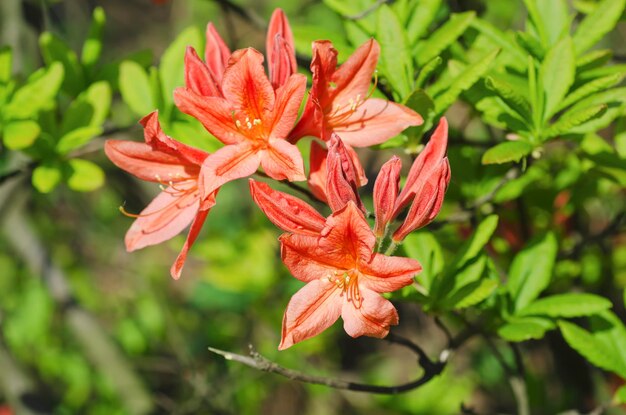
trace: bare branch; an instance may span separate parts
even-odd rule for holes
[[[342,16],[346,19],[351,20],[358,20],[363,18],[374,12],[380,7],[384,4],[391,3],[394,1],[392,0],[377,0],[373,5],[364,10],[359,13],[352,15],[346,15]]]

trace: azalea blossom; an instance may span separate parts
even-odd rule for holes
[[[344,322],[344,329],[351,337],[368,336],[383,338],[388,334],[390,326],[398,324],[398,314],[393,305],[378,293],[391,292],[411,284],[415,275],[422,270],[418,261],[408,258],[387,256],[374,252],[376,238],[358,207],[351,200],[345,207],[329,216],[319,236],[288,233],[281,236],[281,257],[293,276],[307,284],[291,298],[284,315],[280,351],[318,334],[330,326],[341,316]]]
[[[185,84],[188,89],[202,96],[222,96],[221,85],[223,75],[232,53],[211,22],[207,24],[206,33],[205,62],[202,61],[193,47],[188,47],[185,56]],[[291,75],[297,72],[297,67],[293,34],[286,16],[281,9],[277,9],[273,12],[268,29],[266,43],[266,52],[271,83],[275,89],[285,84]]]
[[[308,284],[293,296],[288,305],[283,320],[281,350],[320,333],[342,316],[345,330],[352,338],[364,335],[382,338],[387,335],[390,326],[398,323],[398,315],[393,305],[378,294],[394,291],[411,284],[415,275],[421,271],[421,267],[417,261],[407,258],[387,256],[374,252],[376,239],[361,211],[352,200],[325,219],[312,207],[296,197],[271,189],[267,184],[250,180],[250,189],[254,200],[273,223],[287,232],[281,236],[281,257],[293,276]]]
[[[114,164],[141,179],[161,184],[163,191],[138,215],[129,215],[137,217],[125,236],[126,249],[130,252],[150,245],[154,245],[170,239],[178,234],[191,224],[187,238],[180,253],[170,271],[173,278],[179,279],[188,252],[195,240],[211,208],[215,203],[216,190],[202,198],[198,183],[201,167],[209,154],[176,141],[162,132],[156,111],[141,120],[144,129],[145,143],[120,140],[107,140],[105,144],[105,153]]]
[[[302,117],[290,135],[290,141],[294,142],[307,135],[318,137],[325,141],[329,139],[332,132],[337,133],[347,145],[358,147],[367,147],[387,141],[408,127],[422,124],[423,120],[420,115],[403,105],[376,98],[370,98],[370,86],[381,48],[374,39],[370,39],[358,48],[342,65],[337,68],[337,51],[330,41],[313,41],[313,56],[311,64],[313,82],[308,100]]]
[[[221,90],[224,96],[203,96],[188,88],[178,88],[174,94],[176,103],[180,110],[198,119],[208,131],[226,145],[205,159],[201,175],[201,194],[205,196],[212,193],[226,182],[253,174],[261,166],[267,175],[277,180],[301,181],[305,179],[302,157],[297,147],[285,140],[295,123],[306,86],[306,76],[299,74],[291,74],[282,86],[274,89],[263,68],[263,55],[251,48],[235,51],[231,56],[221,82]]]
[[[443,117],[428,143],[413,163],[402,191],[398,195],[398,190],[400,175],[401,161],[395,156],[382,167],[374,186],[374,203],[376,218],[375,234],[379,237],[383,236],[387,225],[395,218],[410,204],[409,210],[403,223],[391,236],[395,244],[401,242],[409,233],[426,225],[432,221],[440,211],[445,193],[450,180],[450,168],[448,159],[445,155],[447,146],[448,128],[447,120]]]

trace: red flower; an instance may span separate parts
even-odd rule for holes
[[[305,180],[302,157],[296,146],[284,140],[295,123],[306,86],[306,79],[304,75],[296,74],[291,75],[284,84],[275,90],[265,74],[263,67],[263,55],[251,48],[233,52],[222,79],[221,89],[223,96],[201,96],[189,88],[180,88],[175,91],[175,100],[178,107],[184,112],[200,120],[206,129],[226,145],[207,158],[202,169],[202,195],[209,195],[226,182],[253,174],[261,165],[267,175],[277,180],[287,179],[291,181]]]
[[[293,275],[308,284],[293,296],[289,303],[283,319],[282,339],[279,349],[285,349],[296,343],[318,334],[334,323],[341,315],[344,321],[344,330],[353,337],[363,336],[386,337],[390,326],[398,323],[398,315],[392,304],[377,293],[394,291],[412,283],[414,275],[420,272],[421,266],[413,259],[387,256],[373,252],[376,239],[362,213],[352,200],[325,220],[308,204],[290,195],[273,190],[266,184],[250,180],[251,196],[273,223],[287,232],[280,237],[282,259]]]
[[[224,72],[227,67],[231,54],[230,50],[217,31],[212,23],[208,23],[206,32],[205,62],[203,62],[192,47],[188,47],[185,58],[185,84],[188,89],[201,96],[222,96],[221,85]],[[272,15],[269,25],[266,42],[266,51],[269,73],[272,86],[276,89],[286,83],[291,75],[297,72],[297,67],[293,35],[285,14],[281,9],[276,9]]]
[[[139,214],[127,233],[125,239],[126,247],[129,252],[170,239],[181,232],[191,223],[191,228],[181,251],[171,269],[171,274],[174,279],[179,279],[188,252],[195,240],[211,208],[215,203],[216,191],[201,197],[198,181],[202,164],[210,154],[185,145],[165,135],[160,126],[157,112],[153,112],[140,121],[144,127],[145,143],[117,140],[108,140],[105,144],[105,152],[111,161],[119,167],[143,180],[159,183],[165,187],[161,193]]]
[[[412,165],[405,184],[401,192],[397,195],[401,164],[400,160],[395,157],[390,160],[382,167],[374,187],[374,199],[376,218],[376,236],[382,236],[388,223],[394,219],[407,205],[411,204],[404,222],[393,234],[392,238],[395,243],[401,242],[409,233],[430,223],[436,216],[441,208],[446,190],[450,180],[450,168],[448,160],[445,156],[447,145],[448,127],[446,119],[443,117],[428,143]]]
[[[369,98],[371,80],[374,73],[380,50],[378,43],[371,39],[358,48],[341,66],[337,69],[337,52],[329,41],[317,41],[313,43],[313,58],[311,64],[311,70],[313,74],[313,85],[302,117],[290,135],[291,142],[295,142],[302,137],[308,135],[315,136],[325,140],[329,139],[332,132],[338,133],[347,145],[359,147],[364,147],[382,143],[410,126],[420,125],[423,121],[421,116],[405,106],[376,98]]]

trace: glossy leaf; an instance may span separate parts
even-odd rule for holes
[[[85,75],[75,52],[68,47],[61,39],[49,32],[44,32],[40,37],[39,42],[42,54],[46,65],[50,66],[55,62],[59,62],[63,65],[65,74],[62,87],[63,90],[72,96],[78,95],[85,86]]]
[[[460,299],[453,302],[453,309],[461,309],[477,305],[489,297],[497,288],[499,284],[498,280],[494,279],[484,279],[482,280],[473,282],[465,287],[461,293],[463,295],[457,295]]]
[[[439,67],[443,61],[440,56],[434,58],[423,66],[419,72],[418,76],[415,82],[415,86],[418,88],[423,88],[426,83],[434,73]]]
[[[573,128],[580,126],[589,121],[601,115],[608,108],[604,103],[579,110],[573,109],[564,114],[552,125],[544,132],[544,137],[553,137],[573,132]]]
[[[533,147],[530,143],[523,141],[508,141],[506,142],[500,143],[486,151],[483,155],[482,160],[482,164],[500,164],[514,161],[517,162],[532,152]]]
[[[38,166],[33,170],[32,179],[33,186],[41,193],[49,193],[61,182],[62,174],[60,167],[57,164],[45,163]]]
[[[34,116],[42,109],[51,103],[60,88],[64,74],[62,63],[55,62],[47,68],[42,68],[30,77],[28,83],[17,90],[10,102],[5,108],[4,113],[5,117],[10,118],[29,118]]]
[[[121,94],[124,101],[136,115],[143,116],[155,110],[155,104],[148,76],[142,67],[138,64],[132,61],[124,61],[120,67],[120,72],[119,85]]]
[[[581,293],[567,293],[554,295],[536,300],[518,312],[517,315],[543,315],[551,317],[578,317],[595,314],[611,308],[612,304],[608,299],[593,294]]]
[[[30,120],[24,120],[22,121],[14,121],[10,122],[4,127],[3,136],[3,142],[6,147],[11,150],[21,150],[30,147],[38,137],[41,131],[39,124],[37,122]]]
[[[436,16],[442,4],[442,0],[420,0],[414,8],[411,16],[408,22],[407,29],[408,38],[410,44],[415,44],[415,42],[426,34],[429,28],[433,23]]]
[[[463,34],[470,24],[475,18],[475,11],[457,14],[453,14],[448,21],[441,26],[438,30],[430,35],[427,40],[419,43],[415,51],[414,55],[420,67],[438,56]]]
[[[576,53],[580,54],[593,46],[609,32],[613,30],[624,9],[626,4],[626,0],[602,0],[597,6],[594,11],[587,15],[578,26],[573,37]]]
[[[444,264],[443,253],[440,245],[435,237],[431,233],[425,232],[413,232],[406,237],[402,245],[404,250],[408,256],[419,261],[422,266],[422,272],[415,277],[425,289],[429,292],[433,279],[443,270]]]
[[[92,139],[92,138],[102,134],[102,128],[98,126],[87,126],[83,127],[80,127],[70,131],[61,137],[56,145],[56,149],[59,154],[65,154],[84,145]]]
[[[68,185],[72,190],[79,191],[92,191],[100,187],[104,184],[105,176],[103,171],[99,166],[92,162],[80,159],[72,159],[68,161],[71,172],[67,181]]]
[[[72,103],[65,112],[61,128],[61,134],[66,134],[77,128],[86,127],[98,127],[103,124],[109,112],[111,104],[111,90],[108,83],[104,81],[100,81],[93,84],[85,91],[80,94]]]
[[[507,287],[513,299],[514,307],[515,310],[520,310],[524,308],[534,300],[549,284],[551,279],[558,248],[556,237],[552,233],[548,233],[529,244],[521,251],[514,258],[509,271],[509,278],[507,282]]]
[[[564,100],[560,103],[556,110],[559,111],[568,107],[574,104],[580,100],[597,92],[605,91],[610,88],[618,84],[626,77],[626,73],[617,73],[592,80],[586,83],[566,96]]]
[[[458,76],[455,79],[445,91],[434,97],[435,107],[435,111],[437,114],[441,114],[455,102],[461,93],[469,88],[477,82],[486,72],[490,67],[493,61],[498,54],[500,50],[494,50],[483,57],[476,62],[470,64],[467,69]]]
[[[413,88],[413,63],[405,32],[398,18],[392,9],[388,6],[384,4],[379,8],[378,14],[377,38],[381,47],[381,52],[379,66],[385,75],[388,81],[401,98],[407,97]]]
[[[490,77],[485,80],[486,87],[497,94],[508,106],[520,115],[522,120],[526,120],[531,118],[531,113],[530,104],[524,96],[507,83],[497,78]]]
[[[522,318],[516,318],[502,326],[497,331],[499,336],[506,340],[514,342],[519,342],[534,339],[539,339],[543,337],[546,331],[553,329],[556,326],[549,320],[536,317],[526,317]]]
[[[106,18],[106,17],[103,7],[96,7],[93,12],[92,16],[92,20],[87,38],[83,45],[81,56],[81,62],[85,67],[90,68],[96,64],[100,57],[102,49],[102,40]]]
[[[574,46],[570,37],[564,37],[549,50],[539,70],[539,80],[545,95],[544,120],[549,119],[556,111],[561,101],[566,95],[574,80],[575,68],[575,63]]]

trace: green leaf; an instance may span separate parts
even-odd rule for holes
[[[515,310],[520,310],[524,308],[540,295],[539,294],[549,285],[551,279],[558,248],[556,237],[551,233],[547,233],[529,244],[521,251],[514,258],[509,271],[509,278],[507,282],[507,287],[513,299]]]
[[[402,245],[404,250],[408,256],[419,261],[422,266],[422,272],[416,276],[417,279],[425,289],[428,292],[434,279],[442,270],[444,266],[444,261],[441,247],[435,237],[430,232],[413,232],[406,237]]]
[[[60,138],[56,146],[56,151],[60,154],[66,154],[73,150],[82,146],[91,140],[92,138],[102,134],[102,128],[98,126],[87,126],[85,127],[80,127],[67,133]]]
[[[491,77],[485,79],[485,84],[488,89],[496,93],[507,105],[521,116],[522,120],[531,119],[531,111],[529,103],[526,98],[512,87],[511,85],[504,81]]]
[[[41,193],[49,193],[59,184],[62,178],[62,173],[60,168],[57,164],[45,163],[36,167],[33,172],[32,181],[33,186]]]
[[[475,17],[474,11],[457,14],[453,14],[448,21],[435,32],[430,35],[427,40],[419,43],[413,54],[416,58],[420,67],[438,56],[463,34]]]
[[[500,50],[494,50],[483,57],[476,62],[470,64],[467,69],[456,78],[445,91],[435,97],[434,96],[435,108],[435,114],[443,114],[456,100],[461,93],[469,88],[477,82],[487,71],[490,67],[493,61],[498,54]]]
[[[612,50],[608,49],[601,50],[594,50],[587,53],[577,58],[576,63],[577,71],[578,73],[582,72],[599,67],[601,67],[610,61],[613,56]]]
[[[509,181],[502,186],[500,188],[496,193],[493,200],[496,203],[501,203],[518,198],[522,195],[526,188],[541,178],[544,177],[545,173],[541,168],[535,165],[531,165],[525,172],[525,173],[516,179]]]
[[[612,308],[612,303],[607,299],[596,295],[584,293],[567,293],[563,294],[554,295],[536,300],[515,314],[522,316],[527,315],[543,315],[551,317],[578,317],[590,315]]]
[[[546,26],[549,22],[544,22],[537,5],[537,0],[523,0],[534,28],[535,28],[541,42],[543,46],[549,46],[549,42],[548,35],[546,31]]]
[[[578,26],[573,37],[576,53],[579,54],[586,51],[599,41],[604,35],[613,30],[619,19],[623,11],[626,4],[626,0],[602,0],[595,9],[595,10],[586,16]]]
[[[40,127],[35,121],[29,120],[22,121],[14,121],[10,122],[4,127],[3,138],[4,145],[11,150],[21,150],[30,147],[38,137],[41,131]]]
[[[155,110],[155,104],[148,75],[140,65],[132,61],[124,61],[120,67],[120,75],[119,82],[120,92],[124,101],[136,115],[143,116]]]
[[[109,84],[105,81],[101,81],[93,84],[85,91],[80,94],[69,106],[64,115],[61,127],[61,135],[67,134],[71,131],[81,127],[98,127],[103,124],[109,112],[111,104],[111,90]]]
[[[64,72],[62,64],[55,62],[47,68],[42,68],[30,77],[26,85],[17,90],[9,104],[5,108],[4,113],[5,117],[9,119],[34,117],[42,109],[48,105],[55,97],[61,85],[63,78]]]
[[[568,94],[555,111],[560,111],[575,103],[580,100],[597,92],[604,91],[618,84],[626,77],[626,73],[618,73],[595,79],[585,83],[579,88]]]
[[[394,89],[402,99],[408,96],[411,92],[413,88],[413,63],[408,44],[406,38],[406,34],[398,18],[392,9],[384,3],[378,10],[378,17],[377,38],[380,43],[381,48],[380,57],[380,67],[387,80]]]
[[[526,53],[512,40],[505,33],[488,22],[480,18],[478,19],[474,19],[471,23],[471,27],[485,36],[501,48],[502,48],[503,52],[507,52],[518,59],[522,64],[526,64]]]
[[[566,0],[548,0],[550,1],[540,0],[536,2],[538,12],[541,18],[549,45],[554,44],[566,32],[569,27],[570,21],[567,2]]]
[[[420,71],[415,83],[416,88],[422,88],[429,79],[436,69],[440,66],[443,61],[441,57],[436,57],[424,65]]]
[[[416,89],[409,96],[403,104],[420,114],[424,120],[430,119],[430,116],[434,109],[434,103],[428,94],[424,90],[420,89]]]
[[[590,362],[595,365],[606,370],[619,374],[623,377],[626,377],[626,365],[620,357],[615,354],[614,350],[601,341],[593,334],[572,323],[563,320],[558,322],[558,325],[564,338],[568,344]]]
[[[554,45],[548,52],[539,70],[539,77],[545,96],[545,103],[543,121],[549,119],[556,111],[561,101],[565,96],[574,81],[575,69],[575,61],[574,48],[571,37],[567,36]]]
[[[465,243],[456,256],[454,261],[452,263],[453,268],[458,269],[464,266],[467,262],[476,257],[481,253],[484,247],[489,241],[496,229],[498,222],[498,215],[489,215],[477,226],[475,231],[470,239]]]
[[[410,44],[414,44],[425,35],[432,24],[442,4],[442,0],[421,0],[414,8],[413,12],[407,26],[408,39]]]
[[[40,37],[39,42],[41,50],[45,63],[49,66],[56,62],[60,62],[64,68],[65,77],[62,86],[63,90],[72,96],[76,96],[82,91],[85,86],[85,77],[81,66],[75,52],[68,47],[61,39],[49,32],[44,32]]]
[[[606,105],[607,109],[603,113],[579,126],[572,128],[570,132],[578,134],[596,131],[607,126],[617,117],[624,114],[624,106],[626,103],[626,87],[620,87],[611,89],[591,95],[583,99],[570,108],[568,113],[572,113],[579,110],[584,110],[590,107],[601,105]]]
[[[499,284],[498,280],[494,279],[482,279],[484,280],[476,281],[466,286],[454,296],[460,298],[460,300],[454,302],[453,308],[457,309],[461,309],[476,305],[489,297],[497,288]]]
[[[533,57],[540,61],[544,59],[546,51],[544,49],[542,45],[534,36],[529,33],[523,32],[516,32],[515,36],[516,36],[517,43],[523,47],[525,51]]]
[[[165,51],[162,56],[159,68],[162,84],[162,89],[165,93],[163,98],[169,108],[172,104],[172,94],[175,88],[184,85],[184,58],[187,46],[191,46],[199,50],[202,43],[202,37],[199,31],[196,27],[189,27],[181,32]]]
[[[545,332],[554,328],[554,324],[549,320],[535,317],[526,317],[522,318],[517,318],[513,319],[498,329],[498,335],[507,341],[518,342],[534,339],[540,339],[544,336]]]
[[[92,20],[87,38],[83,45],[81,56],[81,63],[87,68],[91,68],[96,64],[100,57],[102,49],[102,41],[106,16],[103,7],[96,7],[93,12],[92,16]]]
[[[0,83],[7,83],[11,79],[12,75],[12,52],[11,48],[7,46],[2,46],[4,47],[0,47]]]
[[[86,192],[95,190],[103,185],[105,177],[103,170],[97,165],[89,161],[80,159],[72,159],[68,161],[71,171],[67,182],[70,188],[76,191]]]
[[[500,164],[510,162],[512,161],[517,162],[532,152],[533,147],[530,143],[523,141],[509,141],[500,143],[486,151],[483,155],[482,160],[482,164]]]
[[[607,109],[607,105],[601,104],[581,109],[582,110],[573,109],[565,113],[543,133],[544,138],[555,137],[563,134],[572,133],[572,129],[585,123],[588,121],[600,116]]]

